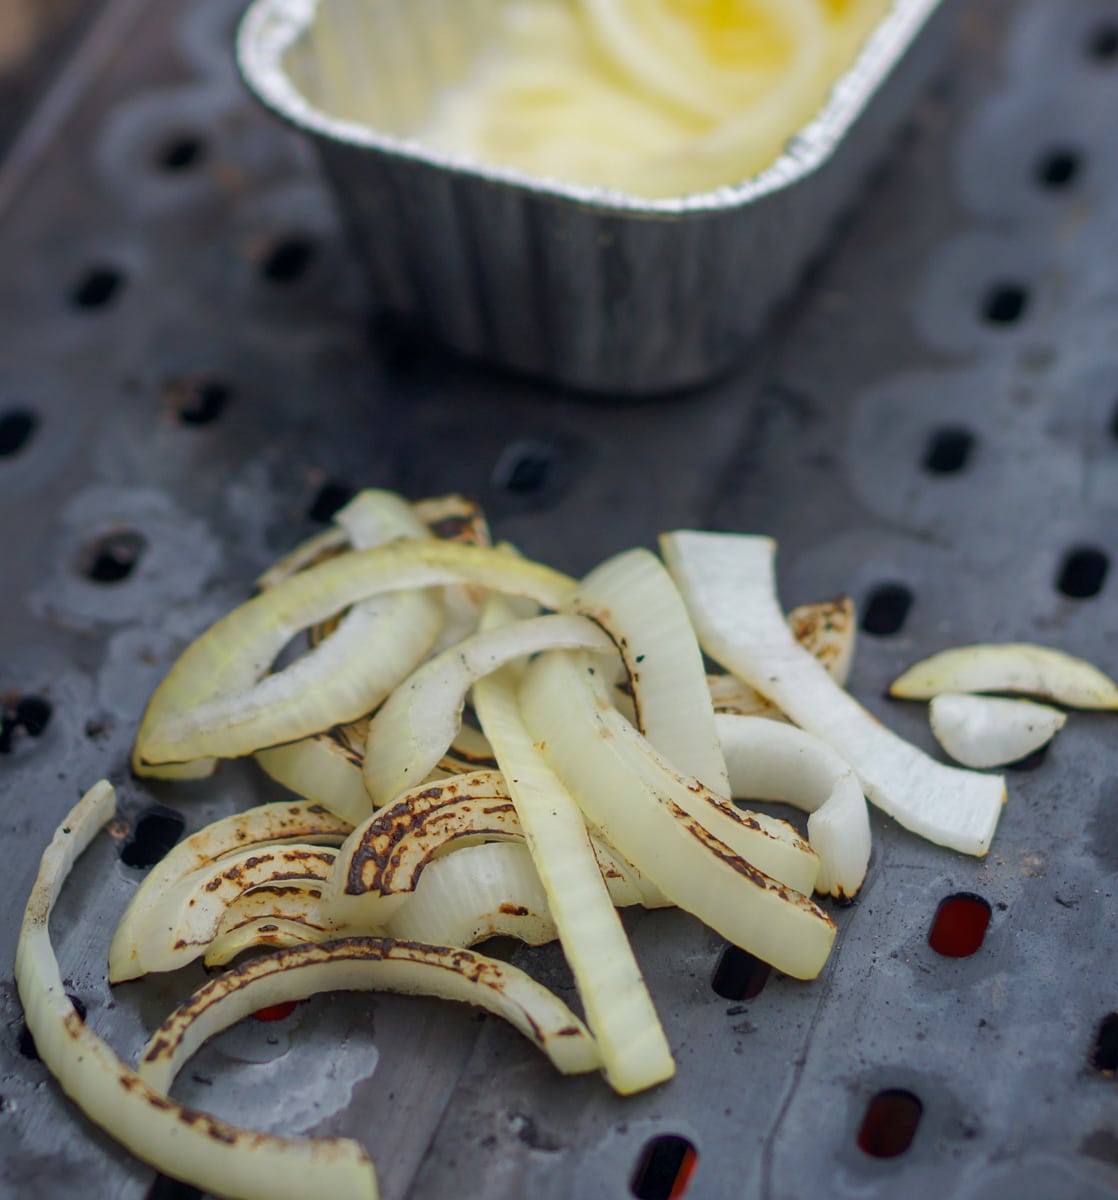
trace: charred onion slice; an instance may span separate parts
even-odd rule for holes
[[[808,835],[811,846],[819,856],[820,866],[814,889],[841,898],[853,898],[864,881],[871,850],[871,834],[867,806],[860,784],[846,761],[823,742],[792,726],[760,718],[724,714],[715,718],[728,769],[732,794],[735,798],[784,802],[808,812]]]
[[[1052,701],[1072,708],[1104,710],[1118,710],[1118,685],[1100,670],[1084,660],[1050,648],[1023,643],[969,645],[937,653],[909,668],[890,686],[889,695],[904,699],[929,699],[943,692],[964,693],[1019,693]]]
[[[111,1048],[85,1025],[68,998],[49,936],[49,921],[54,902],[74,862],[115,810],[113,788],[103,780],[90,789],[61,825],[44,854],[23,920],[16,955],[15,975],[27,1023],[40,1058],[83,1113],[136,1156],[166,1174],[215,1195],[246,1200],[301,1200],[319,1193],[344,1200],[376,1200],[377,1189],[372,1166],[360,1145],[348,1140],[289,1139],[243,1129],[173,1102],[121,1062]]]
[[[953,759],[971,768],[993,768],[1016,762],[1048,744],[1066,722],[1067,714],[1049,706],[1025,700],[952,693],[942,693],[932,698],[929,708],[931,727],[938,742]]]
[[[552,680],[562,697],[557,694],[554,712],[561,706],[566,718],[561,723],[555,715],[545,728],[534,729],[539,740],[546,743],[548,755],[575,757],[582,750],[590,760],[639,776],[647,790],[673,802],[729,848],[759,870],[797,892],[810,893],[815,884],[820,862],[812,849],[787,822],[741,810],[694,779],[681,776],[610,703],[610,694],[598,670],[593,667],[584,671],[554,671]]]
[[[708,675],[708,686],[715,714],[728,713],[746,717],[758,716],[777,721],[786,721],[783,712],[755,690],[732,674]]]
[[[535,946],[549,942],[559,936],[549,910],[546,894],[527,848],[520,842],[495,842],[461,848],[428,864],[413,893],[388,921],[386,931],[393,938],[465,948],[492,936],[512,936]]]
[[[516,809],[529,851],[539,873],[565,956],[573,974],[590,1027],[596,1037],[606,1079],[622,1095],[642,1090],[670,1078],[675,1068],[668,1043],[624,929],[614,908],[579,807],[549,766],[525,726],[517,700],[512,669],[505,668],[477,682],[473,697],[480,723],[497,756]],[[493,605],[482,620],[501,620],[499,606]]]
[[[846,686],[852,663],[856,640],[856,614],[853,600],[847,596],[841,596],[831,601],[809,603],[792,609],[787,616],[787,622],[795,639],[822,664],[838,685]]]
[[[133,895],[117,926],[109,953],[110,977],[115,978],[114,969],[122,969],[130,961],[141,930],[147,924],[149,911],[156,907],[171,889],[184,878],[229,854],[284,843],[321,843],[341,845],[353,826],[319,805],[291,801],[258,806],[211,823],[174,846],[164,858],[150,870]]]
[[[906,828],[934,842],[968,854],[986,854],[1006,797],[1004,780],[941,765],[887,729],[833,681],[821,664],[794,639],[786,624],[776,596],[774,570],[775,543],[769,538],[685,531],[662,535],[663,554],[685,597],[705,652],[777,704],[793,722],[832,746],[855,769],[867,797]]]
[[[517,968],[471,951],[372,937],[352,937],[316,945],[301,946],[254,959],[229,970],[201,987],[163,1023],[151,1038],[139,1065],[139,1074],[151,1087],[169,1089],[182,1064],[208,1039],[257,1010],[331,991],[374,990],[435,996],[475,1004],[505,1018],[546,1053],[558,1070],[567,1074],[595,1070],[600,1064],[597,1049],[584,1024],[554,995]],[[305,1190],[302,1197],[324,1194],[317,1183]]]
[[[734,943],[797,978],[814,978],[824,965],[837,930],[825,913],[812,901],[760,871],[705,828],[672,797],[651,786],[633,764],[611,750],[613,738],[603,738],[591,728],[578,728],[568,699],[581,693],[580,676],[594,669],[585,656],[569,652],[550,652],[533,661],[519,690],[524,714],[534,737],[544,746],[547,760],[601,834],[671,900]]]
[[[304,843],[269,847],[257,847],[231,854],[182,878],[151,903],[136,911],[124,938],[119,931],[110,948],[109,977],[114,984],[149,973],[175,970],[201,955],[217,933],[227,903],[255,886],[292,880],[325,880],[338,852],[333,849]]]
[[[133,767],[141,774],[152,772],[146,760],[148,741],[160,726],[218,695],[242,690],[261,676],[291,638],[304,629],[345,608],[376,595],[461,582],[530,596],[549,608],[559,608],[574,590],[574,582],[560,573],[502,550],[428,540],[395,542],[375,548],[343,554],[299,572],[225,615],[186,649],[149,701],[133,753]],[[171,772],[174,777],[207,775],[213,766],[204,765]]]
[[[227,965],[244,952],[263,948],[279,949],[308,944],[319,944],[337,939],[337,930],[323,928],[306,921],[273,915],[253,918],[215,937],[205,952],[203,961],[207,968],[219,968]]]
[[[254,757],[265,773],[298,795],[314,801],[355,826],[366,819],[373,808],[363,782],[364,740],[367,735],[368,721],[363,718],[290,743],[259,750]]]
[[[627,670],[637,725],[657,751],[681,773],[698,779],[718,795],[729,796],[727,774],[713,720],[713,711],[701,653],[687,610],[670,575],[656,557],[641,548],[614,556],[593,570],[582,581],[567,608],[591,618],[605,629],[618,647]]]
[[[510,661],[553,647],[578,647],[612,655],[614,644],[596,625],[582,617],[553,615],[538,617],[479,632],[431,659],[405,680],[371,720],[365,749],[364,780],[374,805],[383,805],[407,788],[424,779],[448,750],[461,726],[462,713],[467,693],[478,680]]]

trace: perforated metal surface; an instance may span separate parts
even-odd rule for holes
[[[460,365],[379,324],[305,148],[246,101],[233,75],[229,40],[240,3],[114,4],[1,174],[0,455],[3,552],[0,775],[8,920],[0,934],[0,1191],[16,1197],[144,1197],[153,1177],[75,1114],[20,1044],[21,1016],[9,973],[16,926],[42,844],[84,785],[107,773],[130,817],[156,799],[183,812],[189,828],[277,790],[237,764],[206,785],[145,785],[127,776],[127,747],[145,697],[187,638],[244,595],[255,572],[314,525],[343,488],[376,483],[413,495],[467,489],[485,501],[498,534],[574,573],[674,525],[759,530],[779,537],[782,596],[790,604],[850,589],[879,631],[912,599],[899,630],[862,638],[851,687],[880,717],[930,750],[924,709],[881,700],[886,682],[909,661],[943,646],[984,639],[1042,640],[1118,671],[1115,610],[1118,496],[1118,2],[1095,0],[971,4],[953,68],[748,369],[704,393],[644,406],[597,404]],[[641,1149],[655,1133],[683,1134],[699,1149],[688,1200],[734,1197],[1106,1197],[1118,1194],[1118,1085],[1091,1060],[1101,1022],[1117,1008],[1118,794],[1113,717],[1076,714],[1035,770],[1010,772],[1010,800],[989,859],[979,863],[924,844],[877,816],[870,880],[859,904],[835,913],[842,933],[830,966],[812,985],[774,977],[753,1001],[732,1004],[710,989],[719,941],[678,912],[627,917],[680,1064],[675,1081],[623,1102],[596,1079],[561,1080],[507,1027],[437,1002],[353,996],[306,1003],[287,1023],[234,1033],[193,1061],[174,1094],[251,1124],[358,1135],[376,1158],[385,1197],[625,1197]],[[201,976],[196,970],[108,991],[103,960],[113,922],[140,877],[102,837],[79,867],[54,923],[65,977],[96,1028],[133,1059],[151,1025]],[[892,1160],[869,1157],[855,1142],[870,1097],[892,1087],[915,1093],[924,1108],[911,1148]],[[954,892],[978,893],[994,908],[984,946],[970,959],[943,959],[926,944],[936,905]],[[566,986],[556,950],[521,960]],[[882,584],[894,585],[892,609],[873,602]]]

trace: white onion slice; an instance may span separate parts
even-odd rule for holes
[[[256,579],[256,590],[265,591],[275,586],[284,579],[346,549],[349,543],[345,532],[341,527],[334,525],[307,539],[278,560]]]
[[[765,537],[676,531],[661,538],[662,551],[687,603],[705,652],[775,702],[796,724],[831,745],[856,770],[867,798],[911,831],[949,848],[979,856],[987,852],[1005,800],[1005,782],[999,777],[973,773],[938,763],[887,729],[835,683],[820,663],[795,640],[783,618],[776,595],[773,562],[776,543]]]
[[[577,676],[593,669],[586,656],[570,652],[550,652],[532,662],[519,691],[524,714],[534,737],[544,746],[549,764],[575,797],[588,820],[669,899],[736,944],[796,978],[814,978],[825,963],[836,932],[834,924],[816,904],[757,869],[709,832],[671,797],[648,784],[636,767],[610,751],[613,741],[573,726],[569,696],[577,693]]]
[[[124,937],[119,928],[110,949],[109,978],[114,983],[138,977],[146,973],[175,970],[202,954],[216,934],[228,902],[257,885],[292,880],[325,880],[338,852],[331,848],[299,843],[275,846],[255,847],[236,852],[187,875],[133,915]]]
[[[386,933],[395,938],[465,948],[492,936],[512,936],[533,945],[545,944],[558,936],[548,905],[546,894],[527,847],[521,842],[496,842],[464,847],[428,864],[413,892],[387,922]]]
[[[671,577],[657,558],[645,549],[635,549],[614,556],[585,576],[567,607],[592,619],[605,629],[618,647],[627,672],[638,728],[662,756],[682,774],[698,779],[719,796],[728,796],[727,774],[713,720],[713,711],[701,653],[687,610]]]
[[[729,774],[732,795],[736,798],[784,802],[808,812],[808,838],[820,861],[815,891],[850,900],[859,890],[865,877],[871,851],[871,832],[866,802],[856,776],[843,758],[823,742],[795,727],[763,718],[721,714],[715,718]]]
[[[215,937],[203,955],[204,965],[209,969],[226,966],[244,952],[263,948],[280,949],[309,944],[319,944],[337,939],[337,931],[292,918],[275,915],[263,915],[242,923]]]
[[[289,1139],[243,1129],[173,1102],[125,1065],[102,1039],[88,1028],[70,1004],[47,929],[53,905],[74,862],[115,810],[113,788],[104,780],[90,789],[61,825],[44,854],[23,920],[16,956],[15,975],[28,1026],[40,1058],[81,1112],[136,1156],[166,1174],[215,1195],[250,1200],[300,1200],[320,1194],[343,1200],[377,1200],[374,1170],[361,1146],[350,1140]]]
[[[209,981],[168,1017],[150,1040],[139,1065],[139,1075],[152,1087],[169,1089],[180,1068],[206,1040],[257,1010],[333,990],[377,990],[434,996],[476,1004],[506,1019],[547,1054],[558,1070],[566,1074],[595,1070],[600,1064],[597,1049],[584,1024],[558,998],[517,968],[471,951],[370,937],[352,937],[321,944],[300,946],[250,960]],[[307,1189],[303,1196],[329,1195],[317,1186]]]
[[[1111,710],[1118,709],[1118,685],[1100,670],[1084,660],[1050,648],[1024,643],[965,645],[935,654],[911,666],[890,686],[889,695],[904,699],[929,699],[943,692],[981,693],[990,692],[1018,693],[1034,696],[1074,708]]]
[[[145,763],[147,740],[161,724],[224,692],[242,690],[263,674],[285,645],[299,632],[358,602],[385,593],[457,583],[473,583],[491,589],[528,595],[550,608],[558,608],[574,591],[574,582],[560,573],[502,550],[425,539],[394,542],[368,550],[354,551],[329,559],[296,574],[246,602],[214,624],[186,649],[149,701],[133,753],[133,767],[140,773],[165,775],[162,769]],[[211,773],[212,765],[204,761],[166,772],[166,777],[194,777]]]
[[[943,749],[955,760],[973,768],[994,768],[1018,761],[1050,742],[1067,721],[1067,714],[1049,706],[1024,700],[952,693],[941,693],[932,698],[929,709],[932,730]]]
[[[510,661],[553,647],[579,647],[612,655],[615,646],[601,630],[584,618],[566,614],[532,618],[475,634],[427,662],[404,681],[371,720],[365,751],[364,776],[366,788],[376,805],[385,804],[400,792],[424,779],[438,763],[459,732],[466,695],[478,680]]]
[[[538,738],[547,744],[547,753],[573,757],[582,752],[602,769],[633,773],[641,779],[648,791],[671,801],[734,852],[762,872],[797,892],[811,893],[816,881],[820,861],[810,846],[785,822],[760,814],[741,811],[726,798],[715,794],[697,780],[680,775],[610,703],[610,694],[596,668],[586,671],[553,671],[552,679],[556,692],[555,709],[563,708],[565,721],[552,720],[545,731],[535,730]]]
[[[477,681],[473,699],[483,729],[496,754],[519,817],[524,836],[543,885],[564,953],[576,981],[589,1025],[597,1041],[606,1079],[622,1095],[646,1089],[671,1077],[675,1068],[668,1042],[605,883],[579,807],[545,761],[522,720],[509,668]],[[500,619],[498,605],[493,606],[482,621]]]
[[[352,825],[358,824],[367,818],[373,808],[363,781],[364,741],[368,727],[368,720],[360,719],[290,743],[258,750],[254,757],[265,773],[297,795],[324,807]]]

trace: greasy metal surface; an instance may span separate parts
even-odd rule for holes
[[[897,633],[862,637],[851,687],[882,719],[931,749],[923,708],[881,700],[888,679],[917,655],[989,637],[1042,640],[1118,671],[1118,356],[1113,335],[1118,312],[1118,2],[1063,0],[972,5],[954,66],[750,369],[701,394],[642,406],[595,404],[458,364],[366,319],[370,301],[308,151],[242,96],[228,50],[238,2],[113,5],[76,75],[1,174],[0,432],[15,446],[19,411],[34,419],[30,437],[0,459],[2,788],[5,923],[0,933],[0,1193],[15,1197],[145,1197],[153,1176],[76,1115],[20,1044],[20,1013],[9,974],[16,922],[49,832],[85,784],[108,773],[129,817],[155,799],[183,811],[189,828],[277,789],[240,764],[205,785],[143,785],[127,775],[127,746],[145,696],[185,640],[245,593],[256,570],[315,525],[308,515],[326,484],[386,484],[414,496],[461,487],[488,503],[497,533],[573,572],[677,524],[762,530],[779,536],[782,591],[787,604],[851,589],[865,612],[880,584],[903,584],[914,600]],[[1118,885],[1114,717],[1075,714],[1036,770],[1010,772],[1010,800],[989,859],[980,863],[931,847],[875,816],[876,849],[864,898],[835,914],[842,933],[831,965],[812,985],[773,977],[755,1000],[734,1005],[711,992],[718,939],[671,911],[632,917],[633,937],[680,1063],[675,1081],[623,1102],[595,1079],[563,1081],[509,1028],[435,1001],[356,996],[306,1003],[289,1022],[236,1030],[190,1064],[176,1095],[268,1128],[353,1133],[375,1154],[386,1199],[622,1197],[645,1142],[661,1131],[690,1137],[700,1154],[687,1198],[934,1197],[1102,1200],[1118,1193],[1118,1083],[1091,1065],[1096,1031],[1118,1004],[1114,943]],[[196,971],[108,990],[103,962],[111,927],[139,877],[105,836],[80,865],[54,922],[64,975],[96,1028],[133,1060],[147,1031],[201,974]],[[888,1161],[863,1154],[855,1136],[871,1095],[898,1086],[921,1098],[924,1113],[909,1151]],[[984,946],[970,959],[942,959],[925,942],[938,902],[953,892],[979,893],[994,909]],[[1067,556],[1085,548],[1112,568],[1095,595],[1074,598]],[[974,438],[960,470],[929,470],[929,446],[946,429]],[[130,575],[105,551],[99,539],[128,530],[144,540]],[[564,987],[556,951],[521,959]],[[161,167],[172,142],[200,142],[187,165]]]
[[[362,91],[388,114],[407,106],[396,98],[418,92],[421,100],[446,82],[445,41],[462,45],[467,56],[484,40],[495,5],[317,5],[311,0],[261,0],[249,10],[238,36],[238,58],[247,82],[277,112],[311,135],[383,306],[416,322],[458,353],[549,380],[617,395],[663,393],[710,380],[740,360],[774,306],[786,296],[941,63],[957,9],[949,0],[897,0],[817,117],[789,140],[787,151],[752,181],[680,198],[646,200],[607,189],[536,179],[512,168],[478,164],[410,142],[407,119],[385,117],[382,129],[324,114],[315,84],[320,74],[307,27],[341,30],[328,40],[346,45],[358,29],[382,50]]]

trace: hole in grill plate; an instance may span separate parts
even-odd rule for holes
[[[161,861],[181,837],[185,823],[183,816],[176,811],[163,805],[153,805],[141,813],[134,825],[132,836],[125,844],[121,852],[121,859],[127,866],[141,868],[150,867]]]
[[[861,626],[864,631],[874,636],[884,637],[896,634],[903,626],[914,601],[914,595],[908,587],[899,583],[886,583],[878,586],[870,594],[864,609]]]
[[[1099,594],[1103,587],[1109,570],[1109,561],[1106,553],[1091,547],[1078,547],[1069,552],[1062,563],[1056,584],[1058,590],[1068,597],[1078,599],[1089,599]]]
[[[541,442],[531,441],[517,443],[507,448],[500,457],[494,469],[493,476],[494,484],[508,492],[518,495],[526,495],[539,492],[545,488],[552,474],[554,455],[551,447]]]
[[[201,161],[205,152],[205,142],[200,138],[191,134],[183,134],[171,140],[164,145],[157,156],[157,164],[162,169],[171,172],[177,172],[187,170]]]
[[[151,1186],[145,1196],[145,1200],[202,1200],[204,1193],[193,1186],[159,1173],[155,1178]]]
[[[89,269],[78,282],[71,293],[71,303],[76,307],[89,310],[107,306],[122,286],[125,279],[123,273],[112,267],[100,266]]]
[[[945,898],[938,906],[928,937],[928,943],[935,952],[946,957],[962,958],[972,956],[982,946],[991,915],[990,905],[982,897],[967,893],[958,893]]]
[[[231,388],[220,380],[202,376],[185,376],[168,381],[164,387],[164,399],[173,409],[181,424],[198,426],[211,423],[221,416],[231,397]]]
[[[337,511],[343,507],[354,495],[353,489],[342,483],[335,481],[327,481],[317,492],[307,511],[307,515],[311,520],[321,523],[328,523]]]
[[[982,314],[988,324],[1003,326],[1014,324],[1022,319],[1027,309],[1029,297],[1028,290],[1020,284],[1007,282],[993,286],[987,293],[983,301]]]
[[[108,584],[122,582],[132,574],[146,547],[146,541],[143,536],[133,531],[119,530],[97,539],[85,550],[82,573],[93,582]]]
[[[0,753],[11,753],[17,733],[21,729],[30,737],[37,738],[42,735],[49,723],[53,710],[52,705],[44,697],[32,696],[10,696],[5,699],[0,710]]]
[[[1053,149],[1041,156],[1036,166],[1036,180],[1041,186],[1053,189],[1061,189],[1071,186],[1078,177],[1081,166],[1081,158],[1079,152],[1069,147],[1061,147]]]
[[[14,457],[22,451],[34,435],[38,425],[38,419],[34,413],[21,409],[14,409],[0,415],[0,459]]]
[[[1110,1076],[1118,1075],[1118,1011],[1107,1015],[1100,1024],[1091,1054],[1091,1064],[1097,1071]]]
[[[262,263],[261,272],[264,278],[272,282],[281,283],[295,282],[304,275],[312,263],[315,253],[315,245],[309,238],[298,236],[291,236],[278,241],[274,244]]]
[[[1090,33],[1087,43],[1087,50],[1088,56],[1096,60],[1104,62],[1118,60],[1118,22],[1105,22],[1096,26]]]
[[[630,1180],[630,1193],[640,1200],[679,1200],[685,1195],[698,1160],[697,1151],[689,1140],[678,1135],[664,1134],[651,1139],[644,1148]]]
[[[923,1111],[923,1104],[914,1094],[902,1089],[888,1089],[873,1095],[867,1107],[857,1137],[857,1144],[862,1151],[872,1157],[886,1159],[900,1156],[909,1149],[915,1136]]]
[[[770,965],[737,946],[727,945],[720,956],[711,979],[712,990],[721,997],[736,1001],[751,1000],[760,994],[768,979],[771,969]]]
[[[934,474],[951,474],[959,472],[966,466],[975,444],[975,436],[969,431],[960,427],[946,427],[933,433],[927,445],[922,464],[925,470]]]

